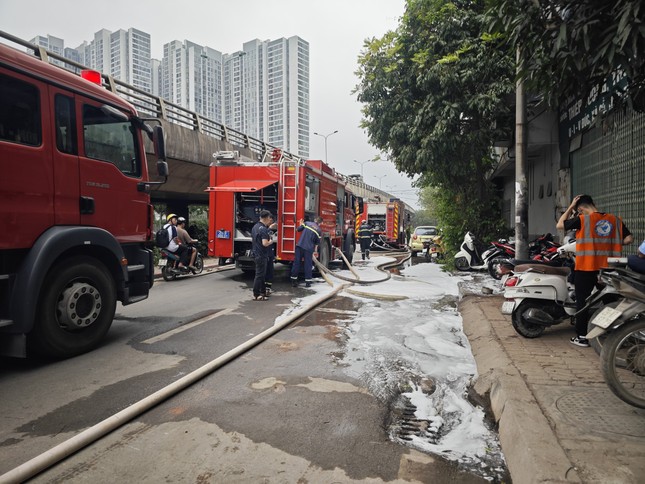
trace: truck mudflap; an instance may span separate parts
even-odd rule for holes
[[[146,299],[154,282],[154,260],[152,250],[143,247],[139,244],[123,245],[125,256],[128,260],[128,264],[126,268],[127,277],[123,282],[122,287],[117,290],[121,292],[119,295],[119,299],[124,306]]]

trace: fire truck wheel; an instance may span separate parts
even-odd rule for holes
[[[353,261],[354,247],[354,229],[348,229],[348,231],[343,242],[343,253],[347,259],[350,263]]]
[[[105,266],[94,258],[83,256],[59,262],[50,270],[45,279],[41,296],[38,303],[35,325],[28,337],[30,351],[44,356],[56,358],[65,358],[84,353],[96,347],[110,328],[116,309],[116,289],[111,275]]]
[[[319,261],[323,266],[328,268],[330,263],[330,243],[328,239],[324,239],[320,245],[319,256]]]

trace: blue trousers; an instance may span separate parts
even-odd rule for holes
[[[295,256],[291,272],[291,278],[297,280],[300,269],[300,263],[303,258],[304,260],[304,269],[305,281],[312,281],[313,252],[303,249],[299,246],[296,246],[295,252]]]
[[[636,255],[628,255],[628,267],[635,271],[640,273],[645,274],[645,258],[641,258]]]

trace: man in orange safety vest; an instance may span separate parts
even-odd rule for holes
[[[633,237],[623,222],[621,218],[615,215],[598,211],[590,195],[578,195],[573,200],[570,205],[557,222],[556,228],[567,231],[576,230],[576,254],[574,280],[577,312],[575,318],[576,337],[571,338],[571,343],[587,348],[589,344],[586,338],[589,315],[587,310],[580,312],[598,281],[599,268],[607,266],[607,257],[620,257],[622,250],[622,246],[633,242]]]

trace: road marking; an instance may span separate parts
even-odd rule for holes
[[[216,318],[220,316],[228,314],[234,310],[234,308],[229,308],[217,312],[213,314],[204,317],[185,325],[179,327],[169,331],[148,339],[141,343],[148,344],[152,344],[168,338],[174,335],[182,332],[189,329]]]

